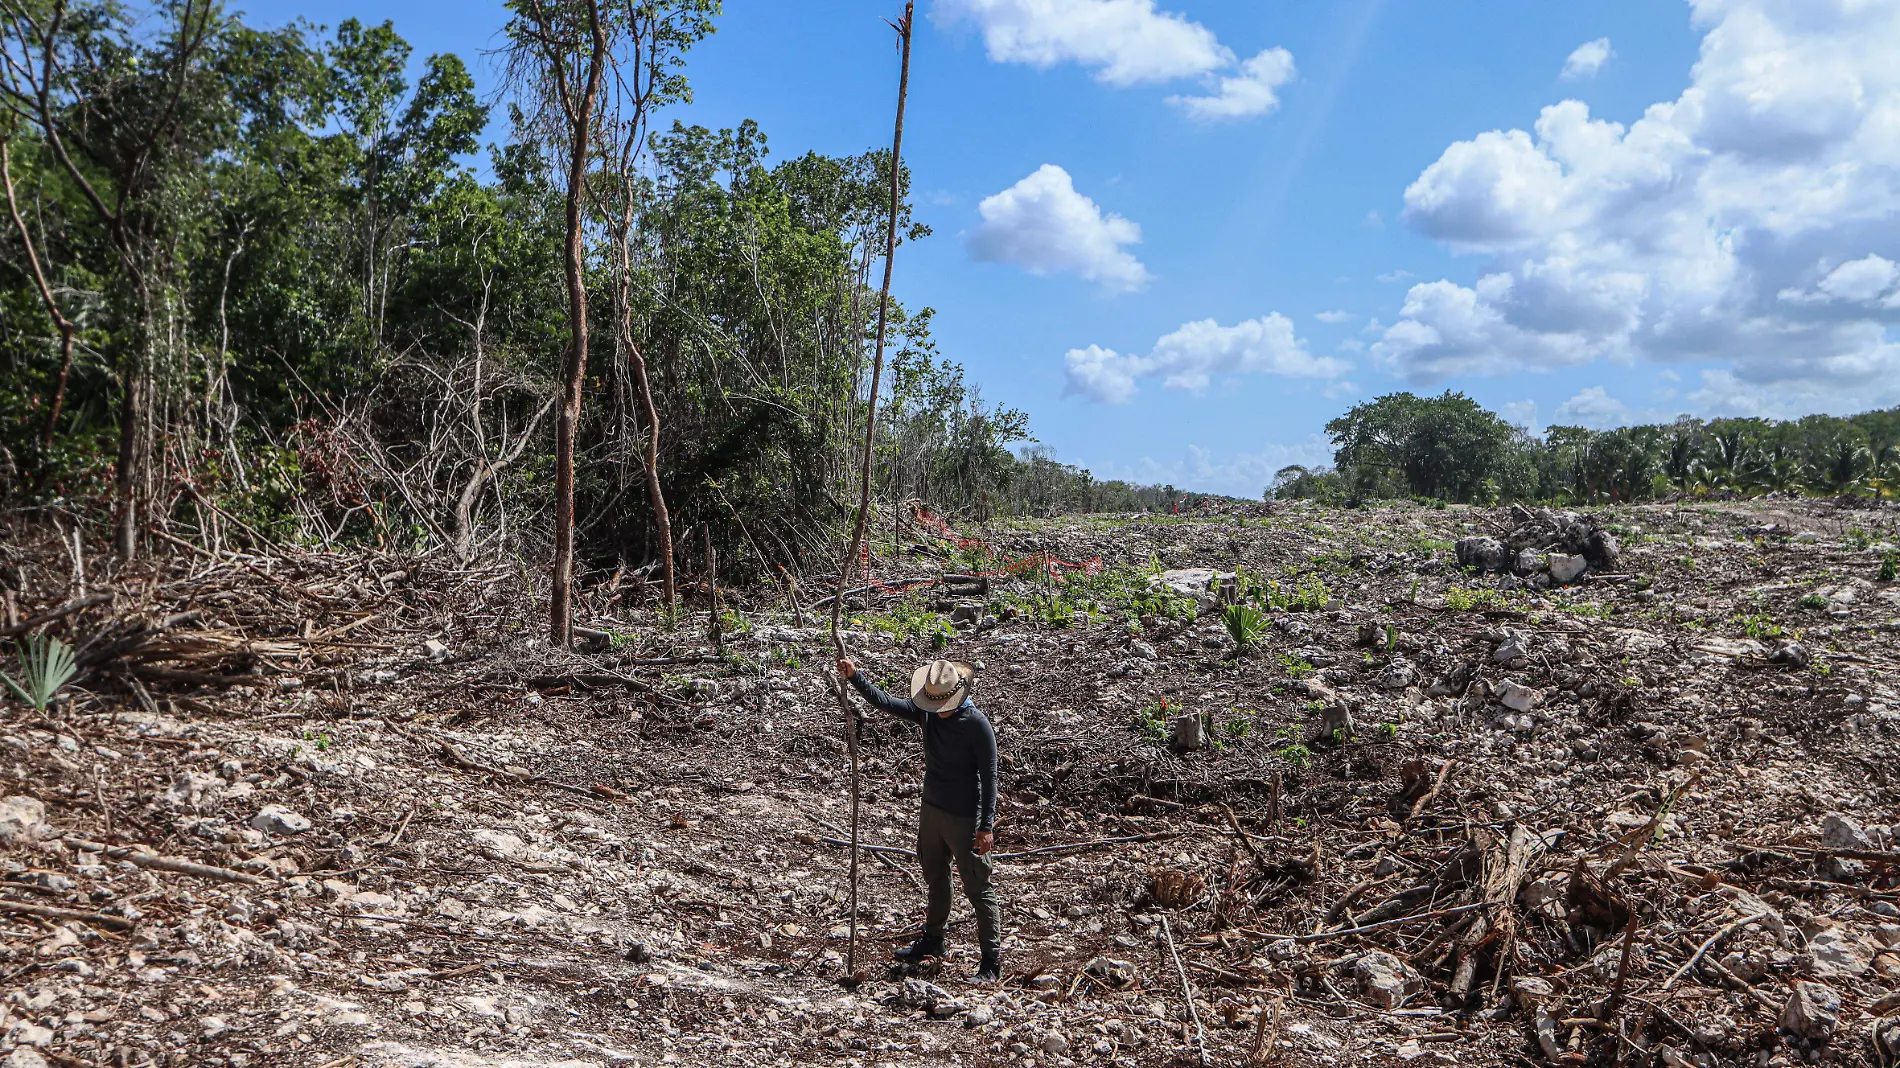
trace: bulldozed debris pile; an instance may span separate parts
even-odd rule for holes
[[[549,650],[521,574],[349,554],[189,554],[79,590],[60,547],[13,544],[6,553],[8,633],[54,631],[80,647],[87,674],[44,716],[13,701],[0,719],[0,1025],[6,1068],[69,1065],[1125,1064],[1882,1064],[1900,1053],[1900,589],[1877,578],[1896,513],[1777,503],[1625,507],[1593,514],[1410,508],[1034,522],[980,532],[999,564],[1037,554],[1103,564],[1096,571],[992,568],[984,583],[932,584],[979,561],[879,547],[849,644],[876,679],[892,683],[929,654],[980,663],[979,701],[997,725],[1004,761],[998,847],[1007,979],[977,987],[967,914],[957,913],[950,959],[842,988],[845,759],[822,634],[776,608],[772,588],[737,595],[744,623],[713,641],[691,617],[674,629],[603,581],[582,612],[596,652]],[[921,761],[909,727],[867,719],[864,921],[878,955],[909,934],[921,907],[908,855]],[[1222,612],[1247,594],[1269,622],[1254,646],[1237,645]],[[1525,551],[1584,558],[1571,584],[1514,569]],[[1494,540],[1510,567],[1468,558],[1473,538]],[[1185,593],[1156,575],[1191,569],[1213,576]],[[1171,724],[1186,716],[1201,724],[1186,747]]]
[[[1507,571],[1540,587],[1570,585],[1587,572],[1614,572],[1621,557],[1621,548],[1613,532],[1598,526],[1597,517],[1543,507],[1533,510],[1515,504],[1508,510],[1512,526],[1499,537],[1480,535],[1460,539],[1456,546],[1458,565],[1492,571]]]

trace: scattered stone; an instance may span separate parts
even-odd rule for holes
[[[311,829],[312,823],[305,817],[283,805],[266,805],[249,821],[252,827],[268,834],[281,835],[297,834]]]
[[[1829,928],[1816,933],[1809,939],[1807,954],[1812,962],[1813,974],[1822,979],[1851,979],[1865,974],[1869,966],[1860,945],[1839,928]]]
[[[1418,676],[1416,668],[1406,659],[1399,657],[1392,660],[1386,665],[1380,676],[1379,682],[1382,687],[1389,690],[1404,689],[1416,684]]]
[[[963,1021],[964,1026],[971,1028],[980,1028],[986,1026],[994,1020],[994,1011],[989,1005],[978,1005],[966,1014]]]
[[[1523,713],[1533,710],[1542,703],[1542,692],[1512,680],[1505,680],[1499,687],[1496,694],[1499,703],[1513,711]]]
[[[1058,1032],[1052,1031],[1043,1035],[1038,1047],[1046,1054],[1053,1057],[1062,1056],[1069,1050],[1069,1043],[1065,1036]]]
[[[1381,951],[1373,951],[1361,956],[1354,965],[1353,973],[1368,1001],[1382,1008],[1395,1008],[1424,987],[1421,979],[1402,961],[1394,955]]]
[[[1878,848],[1861,824],[1851,816],[1837,812],[1829,812],[1823,818],[1821,829],[1823,845],[1831,849],[1873,851]]]
[[[49,830],[45,822],[45,809],[43,804],[35,798],[15,795],[0,801],[0,845],[15,846],[30,845],[39,841]]]
[[[1146,661],[1154,661],[1158,659],[1157,651],[1152,645],[1144,641],[1136,640],[1129,645],[1129,654],[1138,659]]]
[[[0,1061],[0,1068],[50,1068],[49,1063],[41,1053],[31,1046],[19,1046],[9,1053],[4,1061]]]
[[[447,660],[450,654],[450,649],[445,643],[437,639],[432,638],[425,640],[422,644],[422,648],[425,658],[430,661],[439,663]]]
[[[1552,582],[1559,585],[1565,585],[1575,582],[1588,569],[1589,563],[1584,557],[1560,553],[1553,553],[1549,555],[1547,564]]]
[[[1134,964],[1128,961],[1098,955],[1083,968],[1087,974],[1108,986],[1119,988],[1132,986],[1136,981],[1138,974]]]
[[[1514,976],[1511,981],[1511,992],[1514,1000],[1518,1007],[1532,1010],[1548,1003],[1556,996],[1555,986],[1546,979],[1533,976]]]
[[[1807,668],[1812,660],[1811,653],[1800,642],[1788,641],[1777,646],[1769,655],[1769,660],[1774,663],[1784,664],[1799,668]]]
[[[1780,1021],[1781,1028],[1793,1034],[1815,1041],[1824,1041],[1832,1036],[1838,1027],[1841,1002],[1838,993],[1825,984],[1809,981],[1796,982],[1784,1006]]]

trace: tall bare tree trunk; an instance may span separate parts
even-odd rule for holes
[[[565,359],[562,405],[557,420],[554,552],[550,615],[550,641],[563,648],[571,644],[574,522],[574,451],[588,351],[587,295],[584,258],[583,203],[595,104],[600,90],[608,42],[598,0],[587,0],[587,11],[591,42],[584,89],[569,113],[570,153],[567,192],[566,276],[569,299],[570,342]]]
[[[867,403],[859,497],[852,537],[841,565],[838,588],[831,604],[830,634],[838,657],[842,660],[846,654],[840,630],[842,606],[866,535],[874,458],[877,406],[881,382],[901,191],[901,148],[910,63],[914,0],[907,0],[904,16],[896,28],[901,38],[902,56],[890,175],[890,201],[883,280],[880,294],[872,378]],[[856,712],[840,680],[834,688],[844,716],[850,769],[850,795],[849,930],[846,975],[854,981],[858,922],[859,838],[861,811],[861,773]]]
[[[660,424],[649,380],[648,368],[642,351],[637,345],[629,344],[628,351],[644,418],[647,424],[647,437],[644,461],[646,483],[652,505],[662,567],[664,597],[668,614],[678,613],[673,543],[670,527],[670,515],[664,497],[659,475]]]

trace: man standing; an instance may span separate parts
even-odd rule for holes
[[[952,903],[951,871],[952,857],[977,920],[981,949],[978,982],[1000,980],[1000,912],[992,885],[992,859],[997,788],[997,748],[991,724],[970,698],[971,665],[938,659],[917,668],[911,678],[909,700],[894,699],[864,678],[850,659],[839,659],[838,670],[870,704],[894,716],[923,727],[926,768],[922,788],[917,851],[929,893],[923,934],[910,946],[895,953],[897,959],[910,963],[945,953],[944,933]]]

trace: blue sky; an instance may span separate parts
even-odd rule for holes
[[[1537,431],[1554,422],[1602,426],[1687,413],[1793,415],[1900,403],[1900,179],[1900,0],[1595,0],[1591,3],[1195,0],[920,0],[907,147],[919,214],[936,235],[899,251],[895,289],[907,306],[935,306],[937,338],[992,401],[1027,410],[1039,440],[1101,476],[1255,496],[1282,464],[1326,461],[1323,424],[1354,402],[1397,390],[1461,389]],[[884,0],[729,0],[718,30],[689,60],[697,101],[676,116],[715,127],[758,119],[780,159],[804,152],[855,153],[887,142],[896,65]],[[388,18],[418,49],[476,56],[497,43],[500,5],[432,0],[249,4],[254,22]],[[477,78],[492,90],[492,67],[475,58]]]

